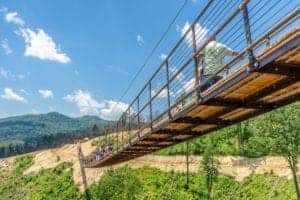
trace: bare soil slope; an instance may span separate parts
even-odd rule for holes
[[[284,176],[288,178],[292,178],[292,175],[286,161],[283,157],[273,156],[258,158],[251,158],[228,156],[218,157],[219,163],[219,170],[221,174],[232,176],[238,181],[242,181],[246,177],[253,173],[260,174],[273,171],[273,173],[280,177]],[[67,144],[62,147],[34,152],[34,164],[24,172],[25,174],[34,173],[42,169],[52,168],[63,162],[72,162],[74,166],[74,170],[73,174],[75,183],[82,192],[83,186],[77,154],[77,146],[73,144]],[[186,163],[185,156],[164,156],[148,155],[123,163],[111,167],[116,168],[128,165],[134,168],[139,168],[147,165],[148,166],[155,167],[165,171],[173,171],[185,172],[186,168]],[[107,168],[93,168],[91,169],[86,169],[86,176],[88,185],[98,181],[104,173]],[[199,156],[190,156],[190,171],[195,172],[199,170],[201,157]],[[81,142],[82,149],[84,154],[87,155],[93,151],[95,147],[91,145],[92,140]],[[9,158],[0,161],[0,171],[5,169],[9,170],[12,163],[13,158]],[[300,170],[300,163],[298,167]]]

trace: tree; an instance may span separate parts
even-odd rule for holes
[[[242,123],[241,122],[236,125],[236,129],[235,131],[237,132],[238,146],[239,153],[244,156],[245,154],[245,142],[251,137],[251,133],[249,129],[249,121],[246,121]]]
[[[88,189],[92,192],[91,193],[92,199],[113,200],[133,200],[137,199],[141,191],[142,185],[141,181],[139,179],[132,169],[131,169],[127,167],[124,168],[115,170],[111,169],[107,171],[108,172],[104,175],[99,183],[95,185]]]
[[[209,136],[207,147],[205,149],[203,156],[202,163],[205,179],[207,191],[207,198],[210,199],[211,199],[212,195],[213,182],[217,177],[218,173],[217,168],[218,161],[215,159],[214,154],[214,147],[215,145],[212,136]]]
[[[263,130],[268,131],[273,140],[273,150],[278,153],[284,156],[287,160],[290,168],[292,172],[293,178],[296,194],[298,199],[300,199],[300,193],[299,184],[297,178],[297,165],[298,161],[297,156],[300,151],[299,145],[300,143],[300,139],[299,135],[300,131],[300,116],[299,118],[300,103],[296,103],[294,107],[288,106],[284,109],[279,109],[274,112],[270,113],[270,123],[266,124]]]

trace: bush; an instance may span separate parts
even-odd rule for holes
[[[142,190],[141,183],[137,176],[135,174],[133,170],[127,167],[121,169],[115,170],[110,169],[107,172],[102,178],[100,182],[90,187],[89,192],[92,198],[92,199],[113,200],[132,200],[137,199],[137,197],[141,191]]]
[[[12,174],[3,174],[4,178],[0,182],[0,200],[19,200],[23,199],[36,200],[44,199],[42,200],[54,200],[52,199],[62,200],[75,199],[73,200],[82,199],[82,197],[74,183],[72,175],[73,174],[72,165],[71,163],[64,163],[52,169],[42,170],[36,174],[32,175],[24,175],[23,171],[30,166],[33,162],[33,157],[30,153],[26,155],[18,156],[14,162],[14,169]]]
[[[24,154],[26,155],[21,155],[16,157],[14,161],[14,170],[16,173],[20,173],[22,172],[33,164],[33,158],[32,154]]]

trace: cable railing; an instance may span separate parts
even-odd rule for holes
[[[131,103],[116,123],[109,128],[109,132],[113,133],[109,145],[112,145],[112,152],[117,152],[122,150],[152,131],[160,127],[160,125],[171,121],[191,106],[197,104],[213,95],[207,91],[214,84],[240,68],[247,65],[250,72],[257,64],[256,59],[263,51],[268,46],[284,35],[300,25],[299,17],[300,13],[298,0],[278,0],[274,1],[262,0],[240,0],[226,1],[208,0],[203,9],[172,49],[164,60]],[[212,41],[224,46],[216,52],[221,55],[225,55],[223,61],[213,72],[207,73],[203,54],[205,54],[206,48]],[[202,73],[206,76],[200,76],[199,72],[201,68],[205,68]]]

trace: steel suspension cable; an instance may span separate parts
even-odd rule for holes
[[[135,75],[131,80],[129,83],[128,87],[126,88],[124,92],[118,100],[118,102],[121,102],[122,100],[131,88],[134,82],[142,71],[146,66],[158,47],[165,38],[170,30],[172,26],[173,26],[177,19],[180,15],[187,4],[188,0],[184,0],[184,2],[178,10],[176,14],[169,25],[168,26],[166,30],[165,30],[160,38],[153,48],[150,53],[146,58],[144,62],[139,69]],[[118,103],[117,104],[116,103],[112,109],[112,110],[116,110],[115,109]]]

